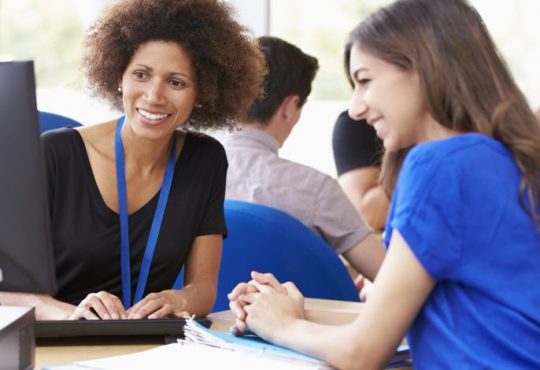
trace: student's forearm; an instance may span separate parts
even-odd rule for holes
[[[24,293],[0,292],[0,302],[2,305],[25,306],[30,306],[35,307],[36,317],[37,320],[53,320],[68,319],[75,309],[73,305],[59,301],[47,295],[43,295]]]
[[[385,354],[374,351],[368,351],[367,346],[363,346],[361,337],[353,324],[337,326],[325,325],[303,320],[295,320],[285,328],[276,331],[276,336],[270,339],[275,343],[321,359],[336,368],[343,369],[381,369],[385,362]]]

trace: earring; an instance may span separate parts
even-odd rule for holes
[[[117,87],[119,88],[117,89],[119,93],[122,93],[122,88],[121,87]]]
[[[198,103],[196,105],[195,103],[195,108],[199,109],[202,108],[202,105]]]

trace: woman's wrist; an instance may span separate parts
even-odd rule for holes
[[[270,341],[277,344],[286,345],[297,330],[303,325],[304,319],[295,317],[287,317],[289,318],[284,318],[282,322],[274,327],[270,336]]]
[[[40,295],[35,296],[36,320],[66,320],[71,319],[71,317],[74,312],[76,307],[70,304],[56,300],[50,296]]]

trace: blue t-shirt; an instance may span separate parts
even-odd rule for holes
[[[540,369],[540,234],[532,218],[519,203],[519,191],[522,175],[507,148],[500,142],[479,134],[464,134],[449,139],[417,145],[408,155],[401,170],[391,206],[385,236],[387,246],[393,229],[398,230],[422,265],[435,281],[436,285],[409,331],[408,338],[411,347],[415,369]]]

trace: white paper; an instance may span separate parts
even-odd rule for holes
[[[272,358],[266,358],[257,354],[226,350],[199,344],[182,342],[165,345],[148,350],[132,354],[117,356],[94,360],[76,362],[75,364],[82,369],[117,370],[145,370],[157,368],[163,370],[190,369],[251,370],[255,369],[268,370],[286,370],[311,369],[317,368],[312,365],[300,363],[296,361],[290,362]]]

